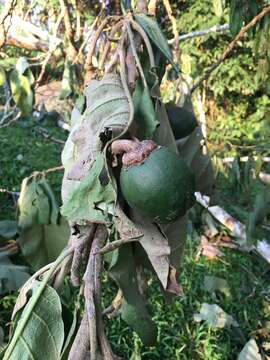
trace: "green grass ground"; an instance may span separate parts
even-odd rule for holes
[[[181,298],[174,298],[172,305],[166,305],[162,297],[157,280],[153,277],[148,291],[149,299],[149,308],[158,327],[158,345],[154,348],[144,347],[135,333],[118,318],[106,321],[106,326],[109,338],[116,353],[126,359],[134,355],[133,359],[141,359],[133,354],[140,354],[141,358],[147,360],[163,359],[168,360],[182,359],[195,360],[223,360],[236,359],[239,352],[251,336],[255,336],[259,345],[270,338],[263,338],[261,329],[270,329],[270,296],[269,267],[262,259],[254,255],[245,254],[229,249],[225,250],[225,256],[218,260],[207,261],[202,257],[196,262],[198,236],[191,225],[182,266],[183,270],[180,279],[185,295]],[[5,188],[12,191],[19,191],[22,179],[33,171],[46,169],[60,164],[61,145],[48,141],[34,131],[35,126],[44,126],[50,134],[60,139],[65,139],[66,134],[51,121],[38,124],[32,119],[24,119],[9,127],[1,129],[0,136],[1,149],[0,188]],[[200,306],[203,302],[219,305],[239,323],[239,328],[225,329],[211,329],[204,323],[195,323],[193,317],[194,313],[199,312]],[[257,184],[249,185],[249,189],[241,188],[236,192],[234,186],[223,180],[220,184],[221,191],[220,198],[223,205],[235,210],[232,204],[237,205],[242,209],[249,211],[257,189]],[[213,275],[226,279],[231,293],[230,298],[218,293],[215,297],[207,292],[204,286],[204,279],[205,275]],[[17,294],[7,294],[0,299],[0,325],[4,330],[7,337],[12,308]],[[0,199],[1,209],[0,220],[13,218],[15,213],[14,203],[11,197],[6,194],[0,193]],[[108,304],[116,292],[116,286],[104,278],[104,304]],[[59,195],[61,184],[61,173],[53,173],[48,178],[55,192]],[[17,262],[17,257],[12,260]]]

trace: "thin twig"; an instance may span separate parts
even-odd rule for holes
[[[177,28],[177,24],[176,19],[173,15],[172,9],[170,4],[169,0],[163,0],[163,3],[167,13],[169,19],[170,19],[172,26],[172,31],[174,35],[175,51],[175,58],[177,65],[179,62],[180,49],[179,46],[179,34]]]
[[[199,30],[190,32],[190,33],[183,34],[179,36],[179,41],[181,41],[189,39],[196,37],[207,35],[211,33],[223,32],[227,30],[229,30],[229,24],[225,24],[221,25],[215,25],[207,29]],[[173,44],[175,40],[174,38],[169,40],[168,41],[169,44]]]
[[[6,123],[0,126],[0,129],[3,128],[7,127],[14,123],[20,118],[22,114],[21,115],[21,111],[19,111],[14,118],[11,119]],[[10,117],[10,114],[9,115]]]
[[[141,239],[137,238],[132,238],[130,239],[122,239],[114,241],[106,245],[101,249],[100,248],[99,254],[101,254],[103,255],[116,249],[125,244],[132,242],[138,241]]]
[[[6,36],[8,32],[9,29],[4,26],[5,21],[10,14],[11,16],[11,14],[15,8],[17,3],[17,0],[10,0],[6,2],[5,6],[0,15],[0,48],[5,44],[6,40]],[[11,23],[11,21],[9,25],[10,27]]]
[[[103,247],[108,235],[107,229],[104,225],[100,225],[97,229],[96,233],[96,237],[97,241],[94,250],[96,254],[95,257],[95,293],[94,291],[96,310],[97,322],[98,336],[102,354],[104,359],[109,360],[115,360],[115,356],[114,356],[104,330],[104,326],[102,320],[101,296],[101,280],[100,278],[102,270],[102,256],[98,251]]]
[[[90,29],[88,33],[80,47],[77,55],[73,61],[73,64],[77,63],[84,49],[93,33],[93,31],[99,19],[97,16],[92,24]]]
[[[34,127],[34,131],[41,135],[46,139],[58,144],[64,145],[65,143],[65,141],[58,139],[54,137],[49,134],[48,134],[47,130],[40,127],[36,127],[35,129]]]
[[[159,0],[150,0],[148,4],[148,13],[153,16],[156,16],[156,11],[157,1]]]
[[[92,65],[92,59],[93,55],[96,45],[96,43],[102,31],[107,24],[109,20],[109,18],[105,18],[101,23],[97,29],[92,39],[91,40],[89,47],[88,52],[85,63],[86,77],[85,83],[86,82],[88,82],[92,77],[93,66]]]
[[[234,48],[237,44],[237,43],[245,34],[248,30],[254,26],[265,16],[270,12],[270,5],[265,7],[264,7],[262,11],[251,20],[248,24],[244,26],[233,40],[228,46],[220,57],[217,62],[212,65],[208,68],[203,76],[196,82],[195,83],[191,89],[191,93],[193,93],[203,82],[203,81],[207,80],[213,71],[228,57]]]
[[[51,48],[46,55],[46,56],[42,64],[41,70],[35,85],[35,89],[38,87],[42,80],[45,73],[46,67],[50,60],[53,54],[56,50],[60,43],[59,42],[55,42],[50,48]],[[57,33],[62,20],[64,17],[64,9],[61,9],[61,11],[59,15],[54,28],[54,32],[53,34],[56,39],[56,37]]]

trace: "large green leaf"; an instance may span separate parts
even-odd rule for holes
[[[166,38],[162,32],[155,18],[149,16],[144,14],[136,14],[135,17],[136,21],[141,25],[151,40],[155,45],[162,52],[165,57],[172,65],[178,74],[179,70],[175,63],[174,63],[171,51],[167,42]]]
[[[155,325],[148,313],[146,306],[145,300],[139,292],[136,274],[135,264],[131,244],[127,244],[116,250],[115,249],[109,272],[109,274],[116,282],[123,292],[124,300],[121,310],[121,316],[125,322],[137,332],[144,344],[149,345],[154,345],[156,341],[157,330]]]
[[[19,334],[17,330],[20,323],[28,313],[31,305],[31,301],[28,302],[23,311],[17,323],[12,337],[18,339],[9,357],[4,354],[4,360],[25,360],[42,359],[59,360],[64,338],[64,326],[61,311],[62,311],[60,299],[56,291],[47,285],[31,313],[24,330]],[[32,296],[37,292],[39,284],[37,281],[32,288]],[[7,347],[6,353],[9,349]]]
[[[27,281],[30,276],[29,273],[29,269],[25,266],[21,266],[13,264],[10,260],[7,253],[3,252],[1,253],[0,254],[0,294],[3,294],[12,291],[16,291]]]
[[[62,207],[61,213],[70,221],[89,221],[101,223],[111,222],[111,218],[110,214],[113,214],[114,205],[116,200],[116,196],[115,191],[109,179],[107,171],[105,167],[105,159],[103,154],[99,154],[96,158],[88,174],[73,191],[69,193]]]
[[[32,89],[31,88],[31,84],[27,76],[20,74],[16,69],[11,72],[9,80],[10,80],[10,87],[14,102],[16,103],[24,115],[28,114],[32,111],[34,98]]]
[[[70,233],[70,229],[68,223],[64,218],[60,218],[60,220],[58,224],[41,225],[38,223],[33,224],[30,228],[22,229],[19,236],[18,241],[23,255],[25,259],[31,266],[35,270],[37,270],[43,266],[55,260],[60,253],[67,244],[69,237]]]

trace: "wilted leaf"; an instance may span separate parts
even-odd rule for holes
[[[166,291],[167,291],[176,295],[183,295],[183,291],[177,280],[177,273],[175,268],[171,266],[170,266],[169,270],[168,281]]]
[[[3,69],[0,65],[0,86],[3,86],[6,81],[6,74],[4,68]]]
[[[12,239],[17,234],[18,230],[17,226],[17,222],[13,220],[3,220],[1,221],[0,222],[0,240],[1,238],[8,239]]]
[[[229,286],[226,280],[218,277],[212,276],[205,276],[204,281],[204,288],[210,293],[214,293],[217,291],[222,292],[226,297],[230,297],[231,295]]]
[[[11,353],[8,357],[9,348],[8,346],[3,360],[16,360],[24,358],[27,359],[42,359],[59,360],[64,338],[64,326],[61,311],[62,311],[60,299],[56,291],[48,285],[46,287],[33,310],[30,309],[31,299],[25,307],[18,321],[13,334],[13,338],[17,338],[17,341]],[[25,327],[21,334],[18,333],[18,325],[30,312],[30,316]],[[33,296],[38,290],[39,283],[37,281],[33,289]]]
[[[136,21],[141,25],[149,37],[156,47],[160,49],[160,50],[168,61],[172,64],[173,67],[177,74],[179,70],[175,63],[174,63],[171,51],[167,42],[166,38],[162,32],[155,18],[149,16],[144,14],[136,14],[135,17]]]
[[[132,219],[136,227],[140,230],[143,235],[140,239],[140,243],[144,249],[165,291],[167,288],[169,272],[169,261],[170,249],[167,238],[161,233],[157,226],[148,221],[133,210]]]
[[[121,239],[129,239],[140,238],[143,234],[136,226],[126,215],[123,211],[118,203],[117,203],[115,207],[114,214],[114,222],[117,232],[118,232]]]
[[[36,279],[32,278],[31,281],[28,281],[25,283],[23,285],[19,290],[19,293],[16,300],[15,306],[14,306],[11,319],[14,320],[17,313],[25,306],[27,302],[31,291],[35,283]]]
[[[6,253],[2,252],[1,254],[0,252],[0,294],[2,294],[6,293],[10,291],[17,291],[27,280],[30,276],[29,273],[29,269],[25,266],[21,266],[13,264]]]
[[[209,326],[215,328],[221,328],[234,326],[238,327],[238,323],[233,319],[233,317],[224,312],[222,308],[215,304],[211,304],[203,303],[201,306],[200,313],[194,314],[194,320],[197,322],[206,321]]]
[[[200,254],[201,254],[207,258],[210,259],[215,259],[215,258],[224,256],[224,255],[219,249],[217,244],[209,242],[207,238],[205,236],[201,236],[201,242],[198,248],[198,252],[197,257],[198,258]]]
[[[256,249],[263,258],[269,263],[270,263],[270,244],[265,240],[260,240],[262,241],[258,241],[257,244]]]
[[[123,88],[120,78],[116,75],[108,74],[101,80],[92,80],[85,91],[87,105],[84,114],[75,122],[64,149],[62,156],[63,163],[65,170],[62,187],[62,193],[64,205],[68,194],[72,193],[78,185],[78,184],[88,173],[95,159],[101,152],[105,142],[119,135],[127,127],[130,112],[128,100]]]
[[[70,229],[68,223],[64,218],[60,218],[59,224],[41,225],[37,223],[33,224],[30,228],[24,229],[21,230],[18,240],[23,255],[25,259],[31,266],[35,270],[37,270],[43,266],[55,260],[60,253],[66,245],[69,238],[70,233]]]
[[[109,214],[113,214],[114,205],[116,200],[115,191],[109,179],[105,166],[105,160],[103,154],[99,154],[96,158],[89,172],[88,176],[84,178],[74,190],[74,191],[67,195],[66,199],[62,207],[62,213],[69,221],[84,221],[101,222],[105,223],[111,221]]]
[[[109,272],[109,274],[119,286],[123,293],[124,299],[121,310],[121,316],[127,324],[133,328],[137,332],[144,344],[149,345],[154,345],[156,341],[157,330],[155,325],[148,313],[146,306],[145,300],[139,292],[136,274],[135,265],[131,244],[126,244],[114,252]]]
[[[240,360],[262,360],[262,358],[259,352],[259,350],[256,342],[254,339],[250,339],[246,344],[239,355],[237,359]]]

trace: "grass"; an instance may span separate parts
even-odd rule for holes
[[[180,279],[185,295],[180,298],[174,298],[171,305],[165,304],[156,277],[151,279],[148,291],[149,308],[158,328],[158,343],[156,347],[151,348],[143,346],[137,335],[119,318],[111,320],[106,320],[106,329],[114,350],[117,354],[127,360],[133,355],[133,360],[139,360],[139,354],[143,360],[154,360],[158,359],[171,360],[179,359],[196,360],[224,360],[235,359],[247,340],[257,332],[258,345],[270,338],[263,339],[258,330],[269,327],[270,319],[270,302],[269,267],[261,258],[231,250],[226,250],[223,258],[212,261],[207,261],[202,257],[196,262],[196,256],[198,241],[198,236],[193,226],[189,226],[189,235],[187,241]],[[34,131],[35,125],[46,127],[50,134],[58,138],[64,139],[66,135],[62,130],[58,129],[52,121],[45,121],[41,124],[32,119],[24,119],[9,127],[2,129],[0,134],[1,148],[1,180],[0,187],[19,192],[22,179],[33,171],[46,169],[60,164],[61,145],[50,142]],[[246,188],[241,185],[236,193],[234,185],[228,182],[228,178],[224,177],[219,183],[221,191],[220,198],[223,206],[229,208],[237,214],[232,202],[245,211],[249,211],[255,196],[259,189],[259,185],[255,182],[251,182]],[[211,329],[204,323],[194,323],[193,315],[198,312],[203,302],[219,305],[224,311],[233,316],[238,323],[240,327],[229,329]],[[226,279],[229,285],[231,296],[226,297],[218,293],[215,297],[204,289],[204,279],[206,275],[213,275]],[[10,318],[15,299],[17,294],[7,294],[0,299],[0,323],[7,337]],[[1,193],[0,197],[1,205],[0,219],[13,218],[15,210],[13,201],[8,195]],[[108,304],[114,296],[117,290],[115,285],[105,277],[103,282],[104,292],[104,303]],[[56,173],[49,176],[49,181],[60,198],[61,174]],[[71,290],[66,289],[66,299]]]

